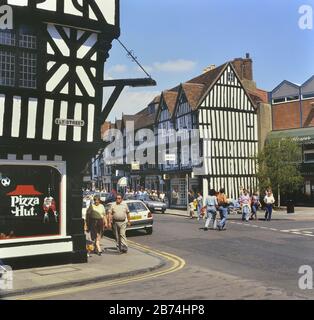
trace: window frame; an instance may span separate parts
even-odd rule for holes
[[[41,55],[40,54],[40,38],[38,28],[34,25],[20,23],[14,30],[0,30],[0,33],[7,33],[10,31],[13,36],[14,34],[14,44],[1,44],[0,52],[3,52],[11,54],[14,56],[14,85],[3,84],[1,82],[0,85],[1,86],[9,88],[14,88],[30,90],[38,90],[41,82],[39,72]],[[21,41],[22,41],[21,36],[23,35],[22,30],[23,27],[28,27],[34,30],[32,36],[36,37],[36,48],[30,48],[20,45]],[[22,64],[24,58],[22,56],[26,54],[30,55],[34,53],[35,66],[26,65]],[[22,68],[35,68],[34,80],[30,80],[24,75],[34,75],[28,72],[24,73]],[[25,86],[25,82],[34,81],[36,86]],[[29,57],[27,60],[29,64]],[[22,86],[21,82],[24,82]]]

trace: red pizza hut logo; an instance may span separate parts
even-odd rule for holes
[[[18,185],[15,190],[6,194],[11,197],[11,213],[17,217],[22,216],[36,216],[39,214],[35,210],[36,206],[40,205],[40,200],[38,196],[42,195],[42,193],[37,191],[33,185]]]

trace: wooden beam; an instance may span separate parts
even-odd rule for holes
[[[101,81],[101,85],[104,87],[121,86],[139,87],[150,86],[156,86],[156,81],[151,78],[138,78],[136,79],[121,79],[109,80],[105,80]]]

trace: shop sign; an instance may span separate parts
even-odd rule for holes
[[[139,171],[140,169],[140,162],[139,161],[135,161],[131,163],[131,170],[134,171]]]
[[[27,238],[49,236],[60,235],[60,219],[61,215],[60,208],[61,175],[57,169],[49,166],[6,165],[0,165],[0,174],[1,178],[0,191],[0,241],[4,239]]]

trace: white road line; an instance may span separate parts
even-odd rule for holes
[[[313,232],[309,231],[301,231],[304,230],[314,230],[314,228],[308,228],[294,229],[282,230],[274,228],[267,227],[255,225],[250,224],[241,222],[230,221],[229,223],[234,224],[256,228],[277,232],[287,233],[304,236],[310,237],[314,237],[314,236]]]

